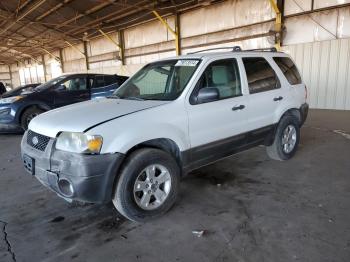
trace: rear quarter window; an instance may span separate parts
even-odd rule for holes
[[[268,91],[280,88],[280,83],[278,78],[274,70],[265,58],[261,57],[247,57],[242,59],[245,68],[248,84],[250,94]]]
[[[300,75],[296,66],[290,58],[286,57],[273,57],[274,60],[279,67],[290,84],[293,85],[301,84],[302,82]]]

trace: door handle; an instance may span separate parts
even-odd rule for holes
[[[240,106],[236,106],[232,108],[233,111],[240,110],[244,109],[245,107],[245,105],[238,105]]]
[[[276,97],[272,100],[275,101],[279,101],[283,99],[283,97],[281,96],[277,97]]]

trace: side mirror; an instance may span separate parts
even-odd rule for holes
[[[195,102],[199,104],[201,103],[205,103],[214,101],[219,100],[219,91],[217,88],[211,87],[207,87],[200,89],[197,96],[195,100],[196,100]]]

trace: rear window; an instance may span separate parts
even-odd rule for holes
[[[274,57],[273,59],[279,67],[290,84],[293,85],[301,84],[301,79],[300,75],[296,66],[290,58],[286,57]]]
[[[243,61],[247,77],[249,89],[249,92],[252,94],[271,90],[276,89],[280,87],[280,83],[275,72],[265,58],[259,57],[248,57],[242,59]]]

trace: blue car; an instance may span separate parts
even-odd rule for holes
[[[0,133],[19,132],[27,129],[30,121],[36,116],[43,112],[71,104],[81,102],[92,99],[96,99],[111,95],[121,84],[125,82],[128,77],[116,75],[90,74],[72,74],[65,75],[52,79],[28,92],[23,92],[19,95],[0,99]]]

